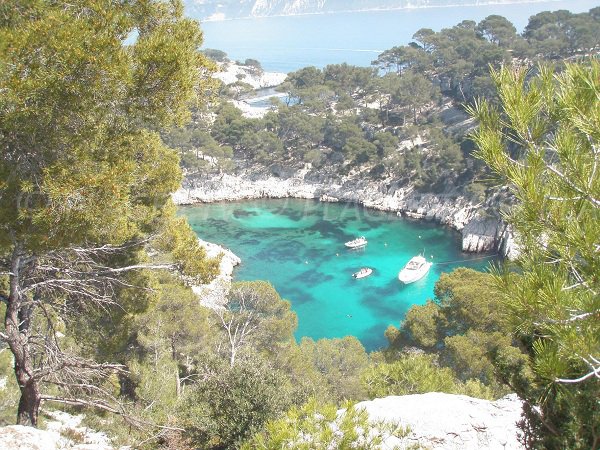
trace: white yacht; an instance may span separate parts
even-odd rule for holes
[[[363,247],[367,245],[367,241],[365,237],[361,236],[353,240],[349,241],[345,243],[345,246],[351,249],[354,249]]]
[[[398,279],[405,284],[408,284],[416,281],[422,278],[427,274],[429,270],[433,263],[427,261],[422,255],[418,255],[410,259],[410,260],[399,273]]]
[[[363,267],[357,272],[353,274],[352,275],[353,278],[358,279],[364,278],[367,277],[372,274],[373,270],[373,269],[367,267]]]

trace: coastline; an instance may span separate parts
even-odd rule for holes
[[[171,196],[177,206],[189,206],[207,203],[256,199],[283,198],[313,199],[326,202],[339,202],[356,203],[366,208],[395,213],[400,217],[433,221],[450,227],[462,233],[462,251],[475,253],[480,252],[496,252],[507,259],[514,259],[518,254],[518,249],[510,229],[501,219],[489,216],[486,211],[492,209],[499,203],[506,192],[502,189],[482,203],[475,203],[458,194],[451,192],[442,194],[422,193],[418,192],[411,186],[400,186],[362,179],[356,174],[340,178],[327,178],[321,173],[315,180],[315,173],[311,174],[309,165],[286,176],[276,176],[262,172],[245,171],[235,175],[223,174],[197,179],[189,177],[185,179],[182,187]]]
[[[443,8],[473,7],[482,6],[507,5],[549,3],[558,2],[561,0],[529,0],[525,1],[515,0],[509,0],[505,1],[497,0],[493,0],[485,2],[475,1],[465,4],[432,5],[414,6],[413,5],[394,7],[380,8],[369,8],[348,10],[325,11],[264,15],[255,15],[240,17],[228,17],[215,14],[211,16],[198,19],[202,22],[209,22],[213,23],[242,20],[260,19],[280,17],[313,16],[336,14],[344,14],[374,12],[383,12],[409,10],[438,9]]]

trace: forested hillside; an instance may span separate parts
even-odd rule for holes
[[[494,181],[485,165],[473,157],[474,146],[466,134],[474,126],[464,109],[480,97],[498,102],[489,72],[489,68],[511,63],[534,67],[539,61],[548,61],[559,68],[565,60],[574,60],[597,52],[600,47],[600,13],[597,7],[588,13],[572,14],[566,11],[540,13],[532,17],[523,34],[518,34],[514,26],[501,16],[490,16],[479,23],[464,21],[454,27],[435,32],[429,29],[419,29],[410,45],[394,47],[380,54],[370,67],[357,67],[344,64],[329,65],[322,69],[308,67],[289,74],[285,82],[276,89],[287,96],[261,119],[247,118],[226,100],[210,111],[217,116],[209,124],[201,114],[196,124],[165,136],[168,142],[183,149],[182,160],[189,186],[193,186],[195,178],[201,180],[222,172],[237,173],[255,172],[286,178],[301,170],[306,169],[305,179],[335,183],[344,177],[370,181],[390,195],[397,189],[411,187],[419,192],[463,196],[476,204],[495,196]],[[220,98],[242,100],[253,91],[242,79],[221,89]],[[497,202],[487,213],[496,216],[500,208]],[[223,61],[224,53],[211,51],[207,53]]]
[[[183,16],[183,4],[177,1],[107,2],[84,0],[68,3],[18,0],[0,5],[0,250],[0,423],[44,427],[45,411],[57,409],[86,414],[85,424],[109,433],[115,445],[172,450],[207,449],[349,448],[375,449],[386,434],[403,440],[411,431],[396,424],[373,424],[352,402],[390,395],[442,392],[494,399],[515,391],[525,401],[520,443],[524,448],[585,449],[600,447],[600,277],[600,178],[598,174],[600,135],[599,9],[586,14],[544,13],[533,16],[522,37],[502,17],[492,16],[478,24],[466,21],[443,31],[420,30],[411,45],[386,50],[369,69],[340,65],[298,70],[280,87],[289,100],[259,119],[247,119],[226,100],[249,87],[240,82],[217,93],[213,63],[199,50],[203,38],[198,23]],[[368,354],[356,338],[295,340],[297,316],[269,283],[262,281],[234,282],[222,308],[205,309],[190,287],[215,278],[219,261],[207,257],[187,223],[177,218],[170,196],[183,179],[179,161],[187,177],[201,177],[248,168],[272,172],[288,167],[407,182],[424,191],[453,190],[484,197],[488,185],[504,184],[518,202],[505,215],[519,238],[521,258],[493,274],[460,269],[439,278],[432,301],[416,306],[385,331],[389,346]],[[124,43],[134,29],[139,34],[135,44]],[[465,138],[465,129],[473,128],[472,141]]]

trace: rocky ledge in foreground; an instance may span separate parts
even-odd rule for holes
[[[433,220],[462,232],[462,250],[469,252],[481,252],[498,251],[503,257],[514,258],[517,254],[518,250],[510,231],[500,219],[488,216],[483,212],[487,210],[496,210],[505,192],[501,191],[481,203],[475,203],[458,194],[452,192],[437,194],[417,192],[413,187],[371,180],[360,174],[352,174],[342,177],[334,176],[311,170],[309,165],[302,169],[283,173],[278,176],[263,172],[253,171],[243,171],[235,175],[223,174],[198,178],[186,177],[182,188],[172,195],[175,203],[180,205],[249,199],[272,198],[294,198],[317,199],[324,201],[341,201],[357,203],[369,208],[385,211],[396,212],[407,217],[418,219]]]
[[[522,403],[514,393],[494,402],[465,396],[431,392],[424,394],[401,396],[394,396],[357,403],[356,407],[366,410],[372,423],[385,422],[411,429],[404,437],[387,436],[380,446],[381,450],[395,448],[406,449],[418,447],[434,450],[477,450],[481,449],[502,450],[519,450],[524,448],[517,439],[517,423],[520,419]],[[98,439],[88,438],[89,431],[76,427],[68,434],[73,437],[74,431],[83,436],[78,444],[64,436],[66,428],[47,431],[21,426],[0,427],[0,449],[31,450],[112,450],[108,438]],[[340,410],[338,414],[343,414],[345,410]],[[333,430],[337,427],[332,423]]]
[[[431,450],[476,450],[483,449],[504,450],[524,448],[517,438],[518,431],[517,422],[521,419],[522,403],[514,393],[494,402],[465,396],[431,392],[425,394],[401,396],[394,396],[357,403],[356,407],[366,410],[371,421],[392,423],[410,429],[408,435],[402,438],[390,436],[381,445],[381,449],[396,448],[408,448],[416,444]]]

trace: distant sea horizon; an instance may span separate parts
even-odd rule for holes
[[[531,16],[543,11],[569,10],[574,13],[586,12],[600,4],[600,0],[546,0],[523,3],[488,3],[484,5],[462,6],[443,6],[330,13],[322,13],[224,20],[220,21],[207,21],[200,23],[204,33],[204,48],[218,49],[227,53],[230,59],[240,61],[250,58],[259,60],[266,71],[287,73],[307,66],[324,67],[329,64],[344,63],[360,66],[368,66],[384,51],[395,46],[405,45],[412,41],[412,37],[420,28],[430,28],[436,31],[454,26],[464,20],[480,21],[489,15],[497,14],[505,17],[514,24],[518,32],[522,32]]]
[[[517,4],[553,3],[564,2],[564,0],[527,0],[523,1],[519,0],[512,0],[481,1],[475,0],[474,2],[465,4],[432,5],[387,7],[379,8],[369,8],[349,10],[328,11],[306,12],[302,13],[284,14],[262,15],[238,17],[226,17],[220,14],[215,14],[211,16],[199,19],[202,23],[213,22],[219,22],[252,19],[257,19],[279,17],[310,16],[319,15],[333,15],[343,13],[387,12],[390,11],[427,9],[448,8],[474,7],[489,6],[507,6]]]

